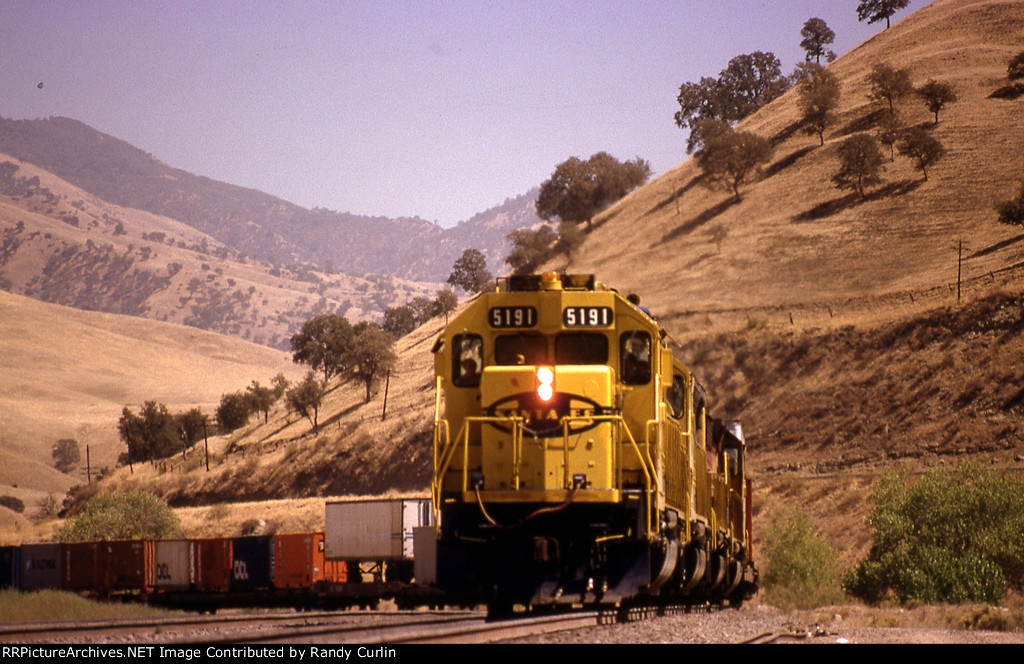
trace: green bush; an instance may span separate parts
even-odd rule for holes
[[[81,511],[66,522],[58,532],[57,539],[62,542],[173,537],[178,534],[180,522],[177,516],[162,498],[144,491],[128,491],[104,494],[90,499]]]
[[[1009,587],[1024,589],[1024,479],[983,471],[977,464],[963,464],[955,472],[932,471],[913,484],[900,474],[890,472],[878,481],[870,497],[875,506],[869,516],[869,525],[874,529],[872,546],[868,557],[846,575],[844,585],[849,593],[874,603],[891,596],[902,602],[916,600],[932,603],[999,602]]]
[[[809,518],[795,509],[784,509],[776,517],[766,535],[764,550],[766,565],[762,579],[765,601],[784,609],[797,608],[810,608],[836,603],[843,598],[836,564],[837,556],[833,547],[816,532]]]

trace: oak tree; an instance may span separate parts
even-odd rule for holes
[[[835,122],[835,110],[838,106],[840,95],[840,84],[838,78],[828,70],[821,68],[805,79],[798,86],[798,104],[801,114],[801,119],[807,132],[818,134],[820,145],[824,145],[824,133],[827,126]]]
[[[937,125],[939,121],[939,112],[949,104],[957,101],[958,98],[951,84],[931,79],[916,90],[917,94],[923,99],[928,110],[934,113],[934,124]]]
[[[257,381],[254,380],[246,389],[246,396],[250,411],[256,413],[262,413],[264,416],[264,423],[267,423],[269,416],[269,411],[276,400],[273,389],[269,387],[263,386]]]
[[[890,114],[895,112],[895,103],[913,91],[913,86],[908,72],[903,69],[898,69],[882,62],[874,65],[868,76],[869,90],[869,98],[875,101],[882,101],[887,102]]]
[[[56,534],[59,542],[169,538],[177,536],[180,529],[180,519],[164,499],[146,491],[131,490],[106,493],[90,499],[83,509],[65,522]]]
[[[809,61],[813,58],[816,63],[820,64],[821,57],[825,57],[826,62],[832,62],[837,55],[827,48],[834,42],[835,34],[827,25],[825,21],[819,18],[811,18],[806,21],[801,31],[801,38],[800,46],[806,53],[805,60]]]
[[[289,382],[286,376],[282,373],[279,373],[271,379],[275,402],[283,397],[289,386]]]
[[[903,125],[898,113],[886,114],[881,118],[877,127],[877,138],[880,143],[888,148],[890,152],[890,161],[894,161],[895,157],[895,145],[901,136],[903,131]]]
[[[458,300],[454,292],[450,289],[443,289],[438,291],[436,301],[439,313],[445,315],[445,323],[447,326],[449,314],[455,311],[458,306]]]
[[[446,282],[461,289],[468,294],[475,294],[483,291],[490,285],[494,277],[487,269],[485,256],[478,249],[466,249],[453,266],[453,270]]]
[[[556,233],[548,224],[542,224],[534,230],[528,229],[517,229],[506,235],[506,239],[512,246],[512,250],[505,260],[512,270],[513,274],[520,275],[529,274],[548,258],[554,244],[558,238]]]
[[[762,166],[770,161],[774,150],[769,140],[748,132],[730,131],[709,141],[698,156],[698,164],[712,185],[722,186],[732,191],[737,200],[741,199],[739,187],[757,176]]]
[[[832,178],[833,183],[840,189],[852,189],[857,191],[862,199],[865,195],[864,191],[865,187],[880,183],[881,179],[880,175],[883,159],[877,140],[867,133],[857,133],[845,140],[837,147],[837,154],[840,160],[840,169]]]
[[[325,314],[306,321],[298,333],[294,334],[291,339],[291,344],[294,362],[308,365],[314,370],[321,371],[325,381],[345,368],[343,362],[352,338],[352,326],[345,317],[334,314]]]
[[[247,424],[251,413],[249,401],[241,391],[222,395],[220,403],[215,413],[217,423],[222,430],[229,432],[239,428]]]
[[[687,153],[692,153],[700,149],[705,144],[704,128],[712,125],[701,126],[708,122],[717,122],[731,128],[731,122],[726,119],[726,93],[719,81],[709,77],[702,77],[697,83],[687,82],[681,85],[677,99],[680,109],[673,115],[677,126],[690,132],[687,141]]]
[[[307,418],[313,427],[314,433],[318,433],[318,415],[326,390],[324,384],[318,380],[314,372],[309,371],[303,380],[287,391],[285,397],[289,408],[298,414]]]
[[[886,22],[886,29],[890,28],[890,18],[898,11],[905,8],[909,5],[909,0],[861,0],[857,8],[858,21],[867,21],[869,25],[884,19]]]
[[[637,187],[645,183],[651,174],[650,164],[638,157],[631,161],[621,162],[606,152],[598,152],[585,161],[573,156],[558,165],[550,178],[542,183],[535,206],[536,212],[541,219],[550,221],[557,217],[560,221],[573,223],[586,222],[589,228],[594,216]]]
[[[945,154],[945,149],[939,140],[934,137],[927,131],[919,127],[911,127],[906,129],[898,142],[897,149],[900,154],[909,158],[913,161],[916,168],[922,171],[925,180],[927,180],[927,168],[942,158]]]
[[[132,412],[130,408],[124,407],[118,423],[118,431],[122,441],[126,444],[129,462],[152,460],[169,456],[179,451],[182,443],[176,418],[170,413],[165,405],[152,401],[146,401],[138,414]]]
[[[183,444],[187,448],[192,448],[205,434],[208,421],[207,415],[199,408],[193,408],[176,415],[177,423],[179,434]]]
[[[781,62],[773,53],[758,51],[733,57],[716,79],[704,76],[698,83],[682,83],[677,100],[681,109],[674,114],[676,126],[690,130],[686,152],[693,153],[707,143],[704,132],[710,125],[702,125],[703,121],[713,120],[723,122],[731,126],[778,97],[789,88],[789,80],[781,73]]]
[[[393,350],[394,343],[391,337],[376,324],[364,321],[357,324],[354,329],[354,335],[348,361],[348,372],[353,378],[363,381],[365,386],[365,402],[369,403],[371,396],[371,390],[373,383],[394,366],[397,361],[397,357]]]
[[[411,306],[407,305],[401,305],[394,307],[390,307],[385,311],[382,325],[382,329],[391,335],[394,339],[398,339],[412,331],[418,326],[416,314]]]

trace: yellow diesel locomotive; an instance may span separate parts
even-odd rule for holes
[[[665,332],[633,296],[626,298],[587,275],[548,274],[499,278],[496,290],[479,295],[448,324],[435,343],[436,390],[432,492],[437,538],[437,583],[452,599],[464,603],[486,603],[493,613],[544,607],[708,602],[736,606],[757,591],[757,574],[751,552],[751,493],[745,474],[745,445],[738,425],[711,418],[704,390],[668,347]]]

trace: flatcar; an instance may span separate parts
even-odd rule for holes
[[[752,553],[751,488],[746,476],[745,445],[739,424],[712,418],[706,392],[669,347],[666,333],[635,296],[625,297],[589,275],[542,274],[499,279],[494,291],[480,294],[449,322],[435,342],[434,466],[432,480],[438,585],[453,602],[486,603],[493,613],[582,605],[626,606],[665,603],[712,603],[737,606],[757,592],[758,576]]]

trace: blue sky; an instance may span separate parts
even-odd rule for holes
[[[837,33],[833,50],[842,54],[886,27],[856,21],[856,0],[633,0],[320,1],[2,0],[0,7],[0,117],[22,119],[67,115],[134,145],[173,167],[269,193],[303,206],[393,217],[414,215],[449,226],[542,183],[564,159],[606,151],[622,160],[643,157],[660,174],[685,159],[685,133],[673,124],[678,85],[720,72],[733,56],[758,50],[775,52],[787,73],[801,60],[800,30],[807,18],[820,17]],[[894,17],[894,21],[927,4],[919,0]]]

